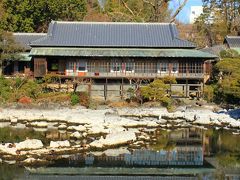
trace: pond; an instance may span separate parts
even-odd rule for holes
[[[93,151],[65,155],[64,158],[58,159],[49,165],[42,167],[35,168],[31,167],[26,168],[15,165],[10,165],[6,163],[0,163],[0,180],[17,179],[17,180],[30,179],[52,179],[56,178],[61,179],[90,179],[181,179],[240,179],[240,135],[233,134],[230,130],[218,129],[204,129],[197,127],[188,128],[174,129],[170,130],[157,128],[153,129],[145,129],[145,132],[149,134],[151,140],[143,141],[142,146],[127,145],[114,149],[110,149],[102,151]],[[62,132],[53,127],[48,129],[37,129],[29,128],[19,125],[12,127],[3,123],[0,129],[0,142],[19,142],[29,138],[33,138],[40,139],[46,145],[52,140],[67,140],[77,144],[70,137],[68,132]]]

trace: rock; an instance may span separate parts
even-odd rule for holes
[[[63,130],[67,129],[67,125],[65,124],[60,124],[58,127],[59,130]]]
[[[49,162],[45,160],[40,159],[36,159],[31,157],[26,159],[19,164],[21,164],[25,166],[34,166],[32,165],[37,166],[35,165],[40,166],[41,166],[49,164]]]
[[[50,144],[50,148],[55,148],[66,147],[70,147],[70,142],[67,140],[63,141],[51,141]]]
[[[107,135],[105,139],[101,137],[99,140],[96,140],[91,143],[90,142],[90,147],[102,148],[103,147],[115,146],[125,144],[136,140],[136,136],[134,132],[128,131],[124,131],[122,132],[112,133]]]
[[[73,126],[73,129],[77,131],[82,132],[86,131],[86,127],[82,125],[78,125],[80,126]]]
[[[70,135],[70,137],[80,139],[82,138],[82,135],[78,132],[77,131],[73,133]]]
[[[90,129],[88,130],[88,134],[105,134],[109,133],[109,131],[107,128],[106,130],[104,126],[97,125],[95,126],[94,126]]]
[[[30,124],[32,126],[38,128],[47,128],[48,127],[48,123],[46,122],[40,121],[42,122],[34,122]]]
[[[0,159],[0,163],[2,163],[3,162],[1,158]]]
[[[12,117],[10,121],[11,121],[12,124],[16,124],[18,121],[19,120],[15,117]]]
[[[27,149],[30,150],[43,148],[43,144],[41,140],[33,139],[29,139],[27,140],[26,140],[22,142],[16,144],[16,149],[19,150],[23,150]]]
[[[16,161],[14,160],[9,161],[5,160],[4,162],[10,165],[16,164]]]

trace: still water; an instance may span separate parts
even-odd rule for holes
[[[92,152],[70,155],[66,156],[65,158],[54,161],[54,163],[46,167],[37,168],[29,168],[19,167],[15,165],[0,164],[0,180],[17,179],[15,180],[32,179],[94,179],[156,179],[209,179],[240,179],[240,135],[234,135],[231,131],[222,129],[209,129],[205,130],[195,127],[190,128],[170,130],[159,129],[149,130],[151,140],[143,144],[142,147],[124,147],[128,151],[121,153],[113,153],[111,150],[109,153],[97,152]],[[27,137],[41,139],[44,144],[48,144],[51,140],[62,140],[69,139],[69,135],[66,132],[62,133],[53,129],[49,129],[43,132],[25,128],[23,129],[5,127],[0,129],[0,142],[16,142],[24,140]]]

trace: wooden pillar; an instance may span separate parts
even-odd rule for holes
[[[89,79],[88,90],[88,94],[89,98],[91,98],[92,84],[92,78]]]
[[[108,82],[107,77],[104,85],[104,99],[106,102],[107,98],[107,86]]]
[[[188,79],[186,79],[186,97],[189,97],[189,92]]]
[[[124,84],[123,79],[122,77],[122,81],[120,87],[120,93],[121,101],[123,98],[123,82]]]

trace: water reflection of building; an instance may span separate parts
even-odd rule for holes
[[[85,157],[85,164],[88,165],[95,165],[99,166],[103,165],[108,166],[120,165],[127,166],[196,166],[203,165],[203,154],[202,147],[198,146],[178,146],[171,150],[152,151],[154,150],[136,150],[134,151],[130,154],[125,154],[117,156],[97,156],[89,155]]]

